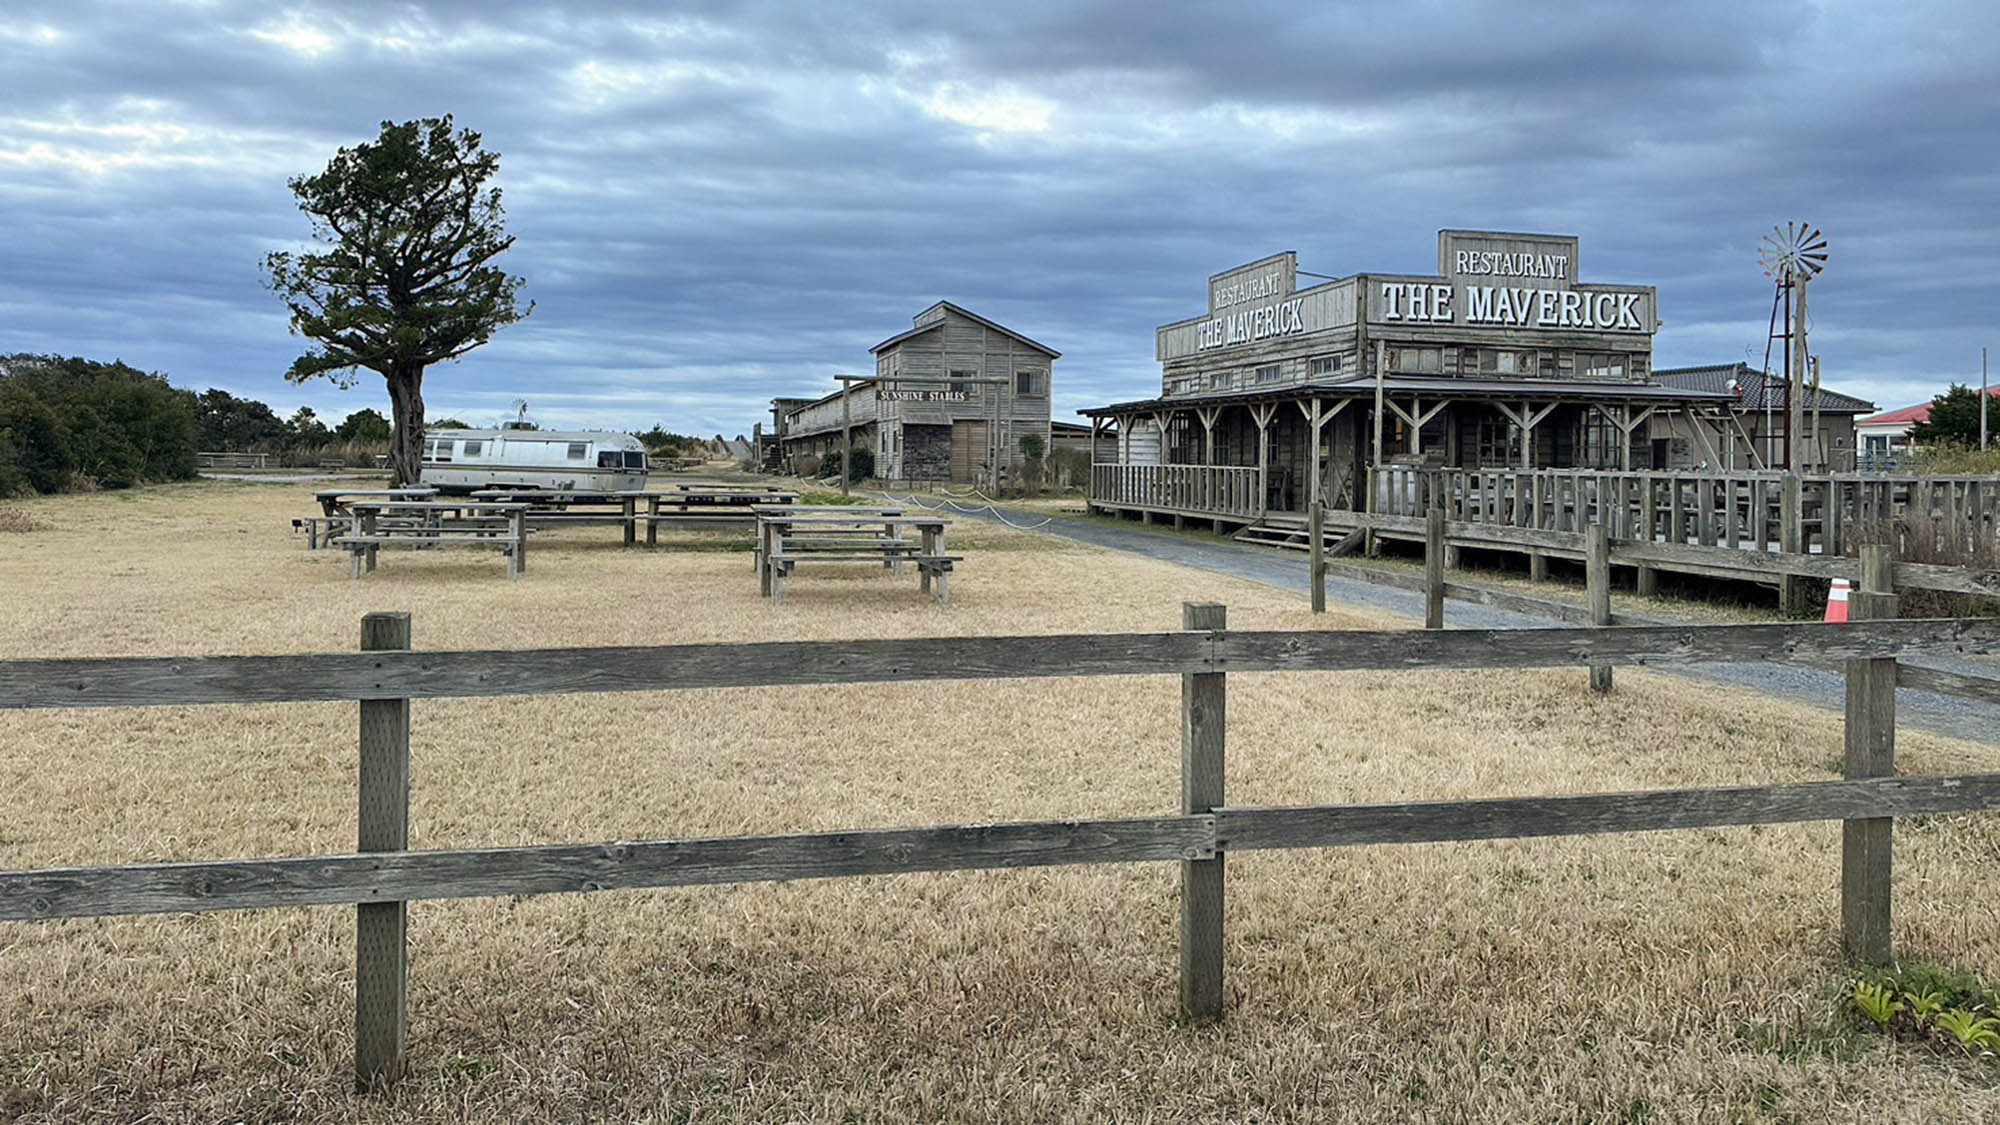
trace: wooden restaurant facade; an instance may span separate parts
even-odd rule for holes
[[[1651,379],[1652,339],[1659,325],[1654,287],[1579,281],[1577,237],[1448,230],[1439,232],[1436,274],[1366,274],[1320,279],[1302,288],[1296,253],[1288,251],[1214,275],[1208,280],[1206,312],[1156,330],[1163,391],[1155,398],[1083,410],[1096,431],[1116,430],[1116,460],[1093,465],[1090,506],[1103,511],[1207,519],[1223,525],[1301,518],[1317,500],[1335,511],[1371,509],[1372,470],[1394,466],[1514,469],[1686,469],[1726,465],[1732,394],[1664,385]]]

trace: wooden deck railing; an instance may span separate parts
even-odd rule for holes
[[[1196,512],[1234,519],[1253,520],[1263,513],[1264,471],[1254,467],[1171,464],[1163,465],[1099,464],[1093,465],[1090,500],[1109,504],[1169,511]]]
[[[411,652],[408,615],[372,614],[363,620],[363,652],[343,654],[0,661],[0,710],[352,700],[360,704],[360,842],[354,854],[0,872],[0,922],[331,904],[357,905],[356,1075],[364,1085],[393,1079],[403,1068],[407,903],[412,900],[571,892],[970,869],[1149,861],[1183,864],[1181,1006],[1192,1019],[1222,1014],[1222,857],[1225,851],[1586,834],[1836,819],[1848,820],[1841,894],[1846,950],[1872,963],[1889,957],[1888,821],[1881,818],[2000,807],[2000,773],[1917,779],[1893,777],[1895,654],[1908,650],[2000,651],[2000,620],[1873,621],[1851,625],[1682,626],[1511,631],[1229,632],[1221,606],[1186,606],[1181,632],[459,652]],[[411,699],[757,686],[1174,673],[1183,677],[1183,789],[1177,812],[1136,818],[848,831],[721,839],[626,841],[447,851],[408,851]],[[1293,808],[1232,808],[1223,794],[1227,673],[1686,664],[1772,660],[1846,661],[1848,780],[1730,788]]]
[[[1614,539],[1826,555],[1851,555],[1860,542],[1899,521],[1904,538],[1929,538],[1929,544],[1904,543],[1900,555],[1919,545],[1970,553],[1983,544],[1990,548],[2000,530],[2000,477],[1927,477],[1867,474],[1791,475],[1770,472],[1668,473],[1591,470],[1480,470],[1389,467],[1373,470],[1373,512],[1422,518],[1434,494],[1441,497],[1449,521],[1577,533],[1594,523],[1604,526]]]

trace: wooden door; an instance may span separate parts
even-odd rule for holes
[[[983,480],[989,458],[988,441],[989,424],[985,421],[970,421],[961,420],[953,422],[951,480],[956,483],[976,483]]]

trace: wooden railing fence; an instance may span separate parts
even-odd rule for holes
[[[353,854],[0,872],[0,922],[336,904],[357,905],[356,1078],[364,1086],[393,1080],[404,1068],[408,901],[993,868],[1156,861],[1183,865],[1180,1007],[1190,1019],[1213,1020],[1223,1013],[1223,857],[1230,851],[1572,835],[1837,819],[1844,820],[1843,946],[1852,957],[1877,964],[1889,958],[1889,817],[2000,808],[2000,772],[1914,779],[1894,776],[1895,655],[1906,650],[2000,650],[2000,620],[1880,620],[1847,625],[1682,626],[1498,631],[1230,632],[1222,606],[1186,606],[1181,632],[455,652],[411,652],[408,615],[368,614],[358,654],[22,660],[0,661],[0,710],[356,700],[361,708],[359,846]],[[632,841],[444,851],[407,850],[411,699],[817,684],[1178,673],[1183,679],[1182,797],[1178,813],[1156,817],[868,830],[718,839]],[[1232,808],[1224,796],[1228,672],[1697,664],[1782,659],[1845,663],[1848,686],[1846,780],[1745,787],[1290,808]]]
[[[1263,513],[1264,472],[1255,467],[1178,464],[1148,465],[1099,463],[1092,466],[1090,500],[1111,504],[1205,513],[1243,521],[1254,520]]]
[[[1865,541],[1879,542],[1891,530],[1913,541],[1899,545],[1904,555],[1919,547],[1969,554],[1993,543],[2000,530],[2000,477],[1863,474],[1788,474],[1780,472],[1677,473],[1574,469],[1514,470],[1390,467],[1373,470],[1373,512],[1420,518],[1438,496],[1450,521],[1581,534],[1592,523],[1603,525],[1613,539],[1831,556],[1850,555]]]

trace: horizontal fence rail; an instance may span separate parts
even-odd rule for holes
[[[519,651],[397,651],[276,656],[163,657],[0,661],[0,709],[277,703],[654,691],[736,687],[1179,673],[1559,666],[1609,661],[1637,665],[1807,659],[1834,660],[1892,656],[1907,649],[1980,653],[2000,650],[2000,619],[1915,619],[1848,624],[1692,625],[1520,630],[1404,631],[1216,631],[542,649]]]
[[[1359,805],[1217,810],[1208,814],[1080,822],[1058,821],[684,840],[618,841],[597,844],[372,853],[0,873],[0,922],[658,888],[967,870],[1212,859],[1220,850],[1269,850],[1569,836],[1959,812],[2000,806],[2000,772],[1928,778],[1884,778],[1765,786]]]

